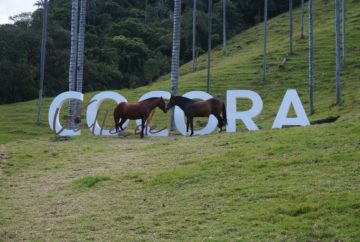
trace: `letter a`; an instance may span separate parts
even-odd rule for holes
[[[304,109],[296,90],[292,89],[286,91],[286,93],[280,107],[277,115],[273,124],[272,128],[281,128],[284,126],[308,126],[311,124],[310,123]],[[293,118],[288,118],[287,116],[289,112],[291,105],[293,105],[295,112],[297,117]]]

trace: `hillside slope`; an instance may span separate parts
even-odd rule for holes
[[[300,9],[295,9],[294,14],[294,52],[293,56],[288,56],[288,23],[287,14],[283,14],[269,21],[268,54],[268,77],[266,82],[262,82],[263,33],[263,25],[261,24],[229,40],[229,56],[224,56],[220,47],[214,48],[212,69],[211,94],[225,99],[226,90],[233,89],[249,89],[258,92],[262,97],[265,104],[263,112],[258,118],[258,125],[269,128],[275,116],[284,94],[287,89],[297,89],[306,110],[309,110],[308,73],[308,50],[307,36],[301,41],[300,36]],[[358,94],[360,87],[360,66],[359,62],[360,50],[359,40],[360,36],[360,15],[357,11],[360,3],[350,1],[347,15],[348,19],[347,26],[347,68],[341,74],[342,98],[345,104],[341,107],[335,106],[335,39],[333,2],[326,4],[319,2],[314,3],[314,46],[315,78],[315,107],[316,113],[311,119],[323,118],[332,115],[338,115],[351,112],[360,105],[360,98]],[[20,138],[31,137],[39,133],[50,134],[47,124],[47,112],[52,98],[45,99],[42,119],[44,123],[43,127],[34,129],[34,123],[36,119],[37,102],[33,101],[0,106],[0,113],[4,114],[0,122],[1,131],[0,136],[0,143]],[[206,62],[207,54],[197,59],[199,72],[191,73],[191,63],[182,66],[180,71],[179,94],[195,90],[206,90]],[[170,90],[169,76],[164,76],[150,86],[134,89],[125,89],[118,91],[130,101],[136,101],[146,92],[152,90]],[[162,125],[167,125],[169,121],[168,115],[161,116],[157,121]],[[102,109],[111,111],[114,105],[113,103],[105,104]],[[96,93],[86,93],[85,102],[89,101]],[[282,69],[280,66],[284,58],[288,58]],[[307,21],[305,21],[305,33],[307,29]]]
[[[55,142],[46,124],[47,110],[52,98],[46,98],[43,116],[44,126],[35,128],[36,101],[0,106],[0,240],[93,240],[100,241],[116,240],[125,241],[158,240],[201,241],[205,240],[274,241],[356,241],[360,236],[360,139],[360,74],[360,2],[348,2],[348,66],[342,73],[342,91],[343,105],[335,106],[334,4],[316,0],[314,4],[315,22],[315,115],[309,117],[313,120],[340,115],[335,123],[277,130],[270,129],[278,108],[286,89],[297,89],[305,107],[308,111],[307,58],[307,41],[299,38],[300,10],[294,11],[295,31],[294,55],[288,56],[284,67],[278,68],[288,51],[287,14],[280,15],[269,22],[269,69],[267,82],[261,82],[262,48],[262,25],[252,28],[229,41],[230,54],[224,57],[220,48],[214,49],[211,94],[224,98],[227,89],[250,89],[259,93],[264,101],[264,110],[255,122],[264,129],[255,133],[245,131],[241,123],[237,134],[214,134],[203,137],[183,137],[176,134],[166,138],[146,138],[142,141],[136,136],[106,138],[91,136],[85,129],[80,137]],[[191,74],[191,63],[181,66],[180,93],[195,90],[206,90],[206,55],[198,59],[199,71]],[[170,90],[169,77],[165,76],[150,86],[136,89],[118,91],[131,101],[135,101],[148,90]],[[156,122],[160,127],[169,124],[169,116],[156,113]],[[112,109],[113,103],[105,103],[103,111]],[[86,100],[90,99],[95,93],[87,93]],[[240,106],[246,109],[247,102]]]

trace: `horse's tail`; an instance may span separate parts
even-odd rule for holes
[[[225,124],[226,126],[227,124],[227,116],[225,103],[222,103],[222,111],[223,117]]]

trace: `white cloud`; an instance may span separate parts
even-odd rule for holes
[[[0,24],[10,23],[9,17],[23,12],[31,12],[35,10],[36,8],[33,4],[37,1],[35,0],[0,0]]]

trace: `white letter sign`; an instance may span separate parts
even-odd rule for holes
[[[255,131],[259,130],[253,119],[261,113],[263,108],[263,102],[261,97],[256,92],[248,90],[228,90],[226,100],[227,123],[226,132],[236,132],[236,124],[237,120],[241,120],[249,131]],[[286,93],[280,106],[279,110],[271,128],[281,128],[284,126],[309,126],[310,123],[296,90],[290,88]],[[86,117],[87,124],[92,134],[97,135],[110,136],[117,135],[114,122],[111,130],[105,130],[106,116],[113,120],[113,112],[106,114],[101,127],[98,122],[99,109],[102,103],[106,100],[113,100],[118,104],[122,102],[127,102],[126,98],[117,92],[106,91],[95,95],[87,105],[83,105],[83,109],[87,108]],[[51,104],[49,111],[48,120],[50,128],[58,135],[63,136],[72,136],[81,134],[81,124],[72,129],[67,129],[69,122],[63,127],[60,123],[60,111],[64,103],[71,99],[78,100],[83,102],[84,96],[81,92],[68,91],[61,94],[56,97]],[[184,112],[177,106],[174,107],[174,120],[178,131],[185,136],[187,136]],[[194,135],[204,135],[212,133],[218,127],[218,121],[214,115],[210,115],[207,124],[203,129],[194,131]],[[170,100],[171,94],[166,91],[150,91],[142,96],[138,102],[155,97],[161,97],[165,100]],[[182,96],[193,100],[194,99],[207,100],[212,98],[211,94],[201,91],[191,91]],[[238,99],[247,99],[251,101],[252,105],[250,109],[245,111],[237,111],[237,103]],[[169,136],[169,129],[159,130],[159,131],[151,129],[151,124],[145,132],[149,136]],[[295,109],[296,117],[289,118],[288,116],[291,106]],[[123,125],[124,128],[128,127],[129,119]],[[141,125],[141,120],[136,120],[137,126]],[[80,115],[82,114],[74,114],[73,119]],[[151,123],[151,117],[147,120]]]

